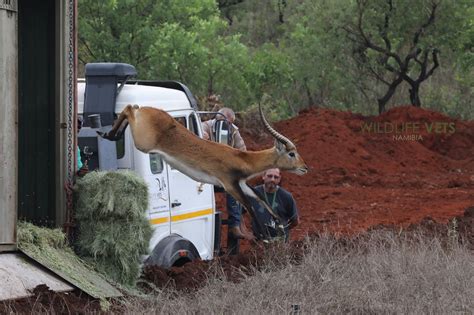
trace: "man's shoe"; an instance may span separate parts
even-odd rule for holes
[[[229,228],[229,232],[234,238],[239,239],[244,239],[245,237],[243,233],[241,231],[239,226],[234,226]]]
[[[247,233],[243,234],[239,226],[229,227],[229,231],[232,236],[237,239],[245,239],[250,240],[254,239],[253,235]]]

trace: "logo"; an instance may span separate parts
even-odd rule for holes
[[[397,141],[422,141],[423,139],[422,133],[425,134],[453,134],[456,130],[455,122],[403,122],[399,123],[387,122],[363,122],[361,125],[361,130],[363,134],[369,134],[392,135],[392,140]]]

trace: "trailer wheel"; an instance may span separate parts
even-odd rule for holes
[[[181,258],[177,260],[173,263],[173,265],[171,266],[176,267],[181,267],[187,263],[191,262],[192,261],[188,258]]]
[[[145,265],[157,265],[164,268],[169,268],[173,266],[181,266],[188,262],[192,261],[196,259],[200,259],[199,253],[193,243],[177,234],[172,234],[163,239],[157,244],[148,258],[145,262]]]

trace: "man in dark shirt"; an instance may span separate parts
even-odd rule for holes
[[[279,186],[281,179],[281,174],[278,168],[266,170],[262,177],[264,182],[263,185],[258,185],[255,189],[260,197],[268,203],[276,214],[280,216],[282,221],[277,224],[268,211],[254,200],[253,202],[253,206],[256,211],[256,215],[260,222],[263,228],[262,232],[254,221],[252,227],[255,234],[258,238],[273,238],[283,236],[279,231],[278,226],[280,223],[284,228],[284,235],[286,242],[289,238],[289,230],[293,228],[299,224],[299,218],[298,211],[295,200],[289,192]]]

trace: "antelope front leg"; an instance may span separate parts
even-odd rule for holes
[[[241,186],[243,192],[248,196],[253,198],[262,206],[266,209],[273,218],[275,221],[280,222],[282,221],[281,217],[276,213],[275,212],[268,203],[264,200],[262,198],[255,189],[249,186],[244,182],[243,181],[240,185],[240,188]]]

